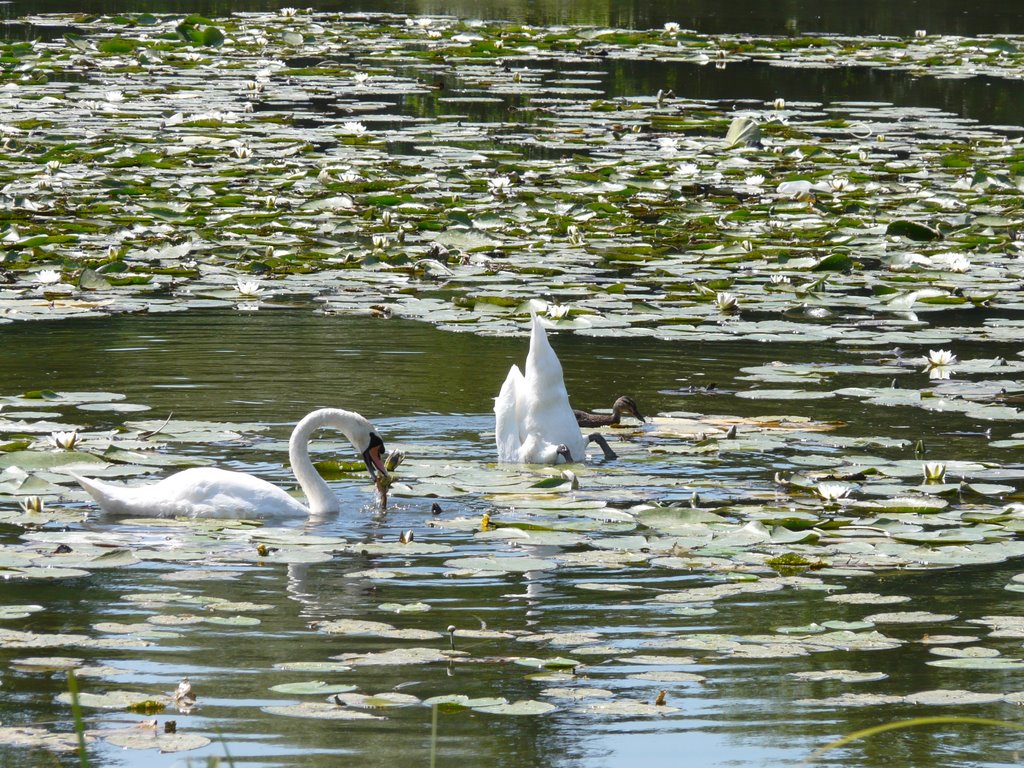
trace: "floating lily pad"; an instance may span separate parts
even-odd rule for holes
[[[305,702],[297,705],[271,706],[262,707],[261,710],[269,714],[291,717],[327,720],[382,720],[382,717],[337,704],[320,702]]]
[[[307,682],[301,682],[280,684],[270,687],[270,690],[280,693],[299,695],[309,695],[339,693],[343,693],[355,690],[357,686],[345,684],[335,684],[322,681],[309,681]]]

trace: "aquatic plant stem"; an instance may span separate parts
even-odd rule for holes
[[[88,760],[86,750],[85,733],[85,729],[79,702],[79,693],[77,679],[73,670],[68,670],[67,674],[68,686],[71,699],[72,714],[75,732],[77,736],[78,744],[79,765],[83,768],[88,768]]]
[[[438,722],[438,706],[436,703],[432,705],[432,724],[430,748],[430,760],[429,764],[430,768],[435,768],[436,764],[436,753]]]
[[[891,722],[856,731],[821,747],[814,751],[804,760],[804,764],[814,762],[827,752],[856,740],[889,731],[927,725],[954,723],[959,724],[967,724],[988,725],[1024,731],[1024,724],[1000,720],[965,716],[933,716],[914,718],[910,720]]]

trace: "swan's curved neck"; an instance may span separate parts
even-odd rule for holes
[[[323,427],[332,427],[341,431],[358,450],[357,435],[361,427],[368,432],[368,422],[357,414],[339,409],[320,409],[309,414],[297,423],[292,433],[289,443],[289,456],[293,474],[305,494],[311,515],[323,515],[339,511],[340,504],[336,496],[317,471],[309,456],[308,443],[313,433]]]

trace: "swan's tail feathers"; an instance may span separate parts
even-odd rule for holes
[[[108,505],[111,497],[111,486],[101,481],[86,478],[74,472],[69,471],[68,474],[75,479],[78,484],[103,508]]]
[[[103,491],[98,481],[95,481],[84,477],[74,472],[67,472],[90,496],[99,501],[99,496],[103,496]]]

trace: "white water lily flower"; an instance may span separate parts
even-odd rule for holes
[[[562,305],[548,304],[545,311],[546,315],[553,319],[560,319],[566,317],[570,311],[570,307],[567,305]]]
[[[849,185],[849,179],[845,177],[833,177],[829,179],[829,185],[833,192],[838,192],[847,189]]]
[[[764,184],[765,179],[764,175],[760,174],[756,174],[748,176],[744,179],[744,183],[748,186],[755,187],[759,187]]]
[[[298,12],[297,8],[291,7],[281,7],[278,12],[283,17],[290,18],[295,16]]]
[[[104,96],[107,102],[114,103],[118,103],[124,101],[124,95],[123,91],[117,90],[112,90],[106,92]]]
[[[364,136],[367,132],[367,128],[363,123],[356,121],[347,121],[342,123],[341,132],[346,135],[359,136]]]
[[[353,76],[355,83],[360,86],[365,85],[369,78],[369,74],[365,72],[356,72]]]
[[[72,432],[62,431],[55,431],[50,434],[47,439],[51,446],[59,450],[73,450],[81,441],[77,430]]]
[[[245,280],[239,279],[236,284],[236,289],[241,296],[248,297],[258,297],[264,292],[264,288],[260,285],[260,281],[256,280]]]
[[[680,23],[675,22],[664,22],[664,32],[670,35],[675,35],[679,33],[681,29]]]
[[[51,160],[46,163],[45,167],[47,172],[52,174],[58,171],[62,167],[62,163],[58,160]]]
[[[927,358],[927,366],[930,368],[950,366],[955,365],[958,361],[956,356],[950,350],[929,350]]]
[[[674,137],[661,137],[658,139],[659,151],[668,154],[675,154],[678,150],[678,140]]]
[[[916,29],[914,33],[915,38],[920,39],[927,37],[927,30],[923,29]]]
[[[731,312],[736,310],[738,306],[738,299],[734,294],[727,292],[717,292],[715,299],[715,303],[718,309],[723,312]]]
[[[783,110],[786,108],[786,104],[785,99],[781,98],[776,98],[773,102],[773,108],[777,110]]]
[[[696,176],[700,171],[699,166],[693,163],[683,163],[675,168],[675,174],[680,176],[689,177]]]
[[[579,487],[579,481],[577,475],[570,470],[563,470],[561,473],[562,478],[568,481],[571,490],[577,490]]]
[[[61,273],[55,270],[46,269],[38,271],[35,275],[35,278],[38,283],[42,285],[51,285],[60,282],[61,278]]]
[[[497,195],[507,194],[511,190],[512,184],[512,179],[508,176],[498,176],[488,179],[488,188],[491,193]]]
[[[971,266],[970,259],[959,253],[952,252],[936,254],[931,257],[932,265],[937,268],[957,273],[964,273],[970,270]]]
[[[839,482],[822,482],[817,484],[816,490],[820,497],[826,502],[835,502],[842,498],[847,497],[852,489],[849,485]]]
[[[372,245],[374,250],[378,250],[382,251],[385,250],[388,244],[388,240],[385,236],[381,235],[372,235]]]
[[[579,246],[584,243],[584,238],[577,225],[569,225],[567,228],[567,234],[570,245]]]
[[[941,483],[944,478],[946,470],[945,464],[940,462],[924,462],[923,467],[923,474],[925,482],[930,483]]]
[[[789,276],[782,274],[771,274],[769,278],[771,283],[774,285],[788,284],[792,282]]]
[[[246,159],[252,156],[252,150],[248,146],[244,145],[239,145],[234,148],[233,152],[236,157],[240,159]]]
[[[41,513],[44,508],[44,502],[39,496],[29,496],[24,499],[19,501],[19,505],[24,512],[29,513]]]

